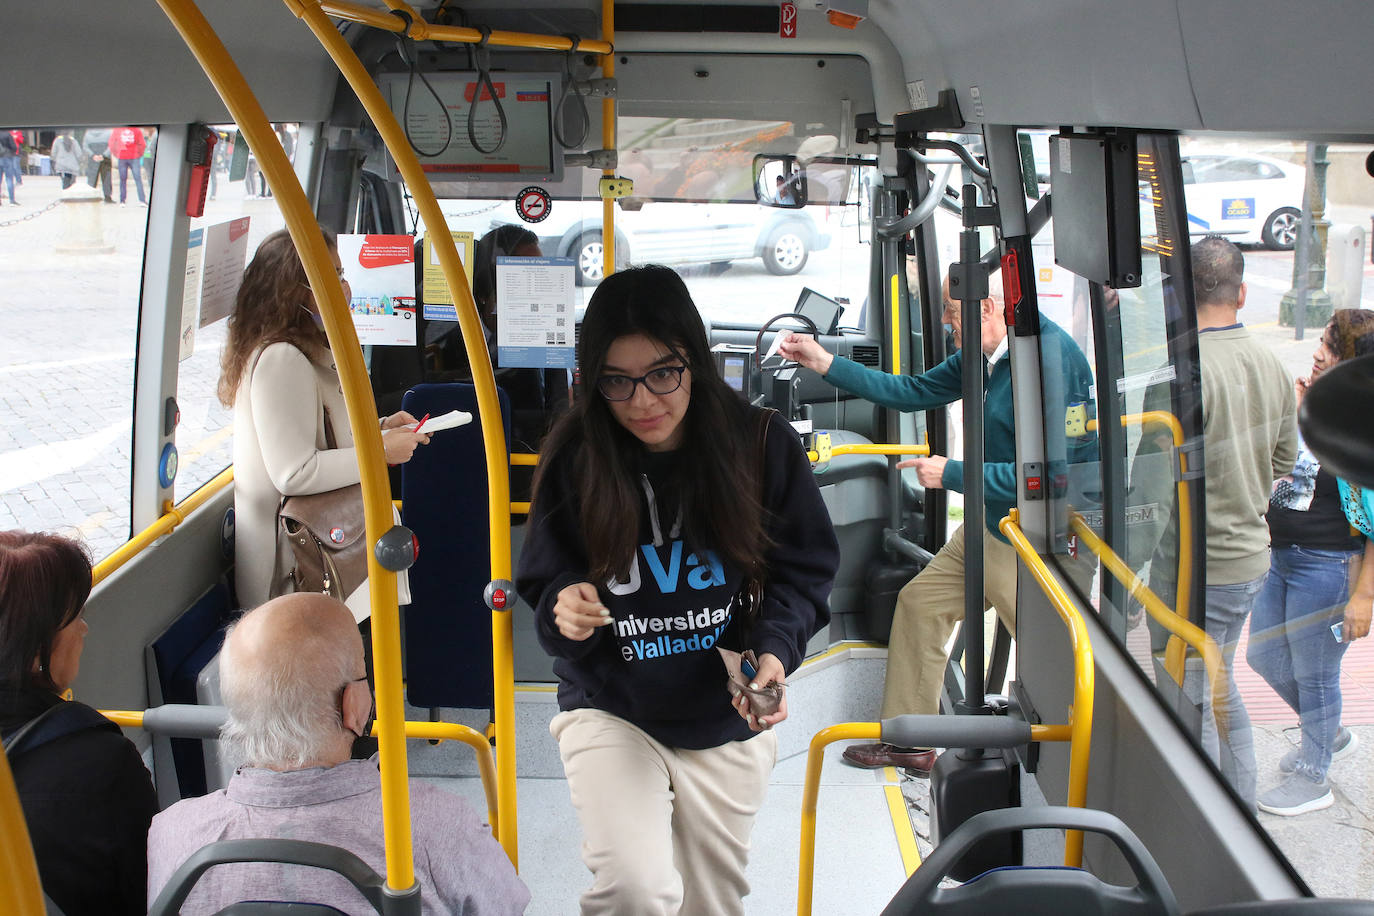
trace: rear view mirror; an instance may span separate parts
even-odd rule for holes
[[[800,165],[796,157],[791,155],[773,156],[759,154],[754,157],[753,166],[755,197],[758,204],[777,208],[798,209],[808,204],[808,185],[806,172]]]

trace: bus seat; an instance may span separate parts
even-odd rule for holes
[[[416,417],[437,416],[455,409],[474,413],[473,423],[436,433],[402,468],[403,522],[415,535],[420,546],[418,558],[409,571],[412,602],[404,611],[406,685],[408,702],[417,707],[491,708],[493,694],[490,612],[482,596],[490,578],[490,543],[485,458],[474,385],[465,383],[419,384],[406,393],[402,407]],[[511,418],[507,398],[498,391],[508,442]],[[498,471],[509,474],[508,465]]]
[[[418,901],[414,896],[397,897],[384,894],[384,881],[370,866],[353,853],[344,849],[320,843],[290,839],[238,839],[221,841],[207,845],[192,855],[175,871],[148,910],[149,916],[170,916],[178,913],[199,878],[211,867],[224,864],[266,862],[306,866],[333,871],[348,880],[368,901],[377,913],[419,912]],[[302,902],[245,901],[222,909],[219,914],[330,914],[340,912],[332,907]]]
[[[1092,914],[1103,916],[1178,916],[1178,903],[1160,868],[1134,833],[1122,821],[1107,812],[1049,805],[1045,807],[1000,809],[974,815],[942,841],[907,881],[882,912],[883,916],[980,916],[991,911],[1068,916]],[[1105,883],[1086,870],[1066,866],[994,868],[957,887],[940,887],[940,882],[975,844],[993,834],[1042,828],[1083,830],[1103,834],[1111,839],[1137,878],[1134,888]]]
[[[225,628],[234,616],[227,583],[215,584],[146,647],[145,652],[149,707],[171,704],[194,704],[198,702],[198,681],[202,671],[218,653]],[[200,742],[188,739],[154,736],[152,740],[156,787],[160,806],[165,807],[182,798],[207,794],[207,785],[205,761]]]

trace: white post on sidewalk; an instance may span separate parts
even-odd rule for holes
[[[115,247],[107,242],[104,235],[102,210],[103,200],[101,192],[79,179],[75,184],[59,193],[62,202],[63,222],[55,251],[62,254],[106,254],[114,252]]]

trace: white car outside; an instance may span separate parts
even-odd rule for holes
[[[790,275],[802,271],[812,251],[827,249],[831,241],[828,227],[805,209],[779,209],[748,203],[692,203],[669,201],[648,201],[632,211],[617,207],[615,214],[617,243],[616,258],[618,265],[654,263],[671,265],[709,263],[723,270],[733,261],[760,258],[771,275]],[[542,251],[548,257],[569,257],[575,261],[578,285],[595,285],[604,275],[604,251],[601,235],[601,208],[599,202],[553,200],[548,217],[537,223],[524,223],[518,218],[513,200],[440,200],[451,230],[469,230],[478,238],[503,222],[520,225],[539,235]]]
[[[1289,162],[1265,156],[1183,151],[1181,155],[1190,233],[1195,237],[1215,234],[1224,236],[1235,242],[1261,244],[1276,250],[1292,249],[1296,241],[1303,200],[1305,169]]]

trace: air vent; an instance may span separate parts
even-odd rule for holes
[[[857,345],[852,347],[851,358],[856,362],[870,368],[879,368],[881,360],[881,352],[879,347],[875,345]]]
[[[778,34],[779,28],[779,8],[778,4],[736,6],[695,4],[687,5],[653,4],[625,4],[617,3],[615,7],[615,28],[617,32],[724,32]]]

